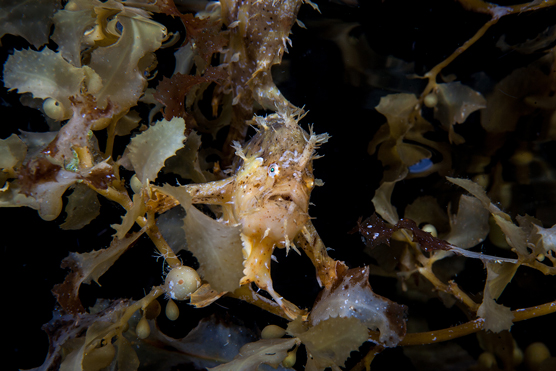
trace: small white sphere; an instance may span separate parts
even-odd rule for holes
[[[286,333],[286,330],[276,325],[268,325],[262,330],[261,337],[263,339],[272,339],[279,338],[283,337]]]
[[[493,366],[497,364],[495,356],[492,353],[488,352],[484,352],[479,356],[478,361],[479,365],[484,369],[491,369]]]
[[[519,347],[515,346],[514,345],[513,354],[513,358],[514,366],[520,365],[523,361],[524,360],[524,356],[523,352]]]
[[[434,225],[430,224],[425,224],[421,229],[425,232],[429,233],[430,234],[434,237],[438,237],[438,234],[436,229]]]
[[[472,178],[473,182],[477,183],[479,185],[484,189],[486,190],[488,187],[490,183],[490,176],[487,174],[477,174]]]
[[[171,299],[169,299],[166,308],[165,312],[168,319],[172,321],[176,321],[179,317],[179,309],[176,303]]]
[[[57,121],[59,121],[63,120],[64,116],[64,108],[62,104],[58,101],[52,98],[47,98],[43,103],[43,109],[46,115],[51,118]]]
[[[132,189],[135,194],[140,193],[143,185],[136,175],[135,173],[130,180],[130,185]]]
[[[150,334],[150,326],[145,316],[142,316],[141,320],[138,323],[136,327],[136,334],[138,338],[143,339],[147,338]]]
[[[430,93],[425,97],[424,102],[425,106],[431,108],[435,107],[438,103],[438,98],[436,94],[432,93]]]
[[[531,344],[526,348],[525,353],[525,362],[527,366],[527,369],[531,371],[535,371],[539,369],[542,362],[547,359],[551,357],[550,351],[544,343],[536,342]]]
[[[166,292],[171,299],[178,300],[185,300],[195,291],[201,286],[201,280],[197,272],[192,268],[185,266],[181,266],[172,269],[168,274],[165,281],[165,286]]]
[[[295,349],[287,353],[287,355],[282,362],[282,365],[287,368],[290,368],[294,366],[296,362],[296,354],[297,348],[295,348]]]

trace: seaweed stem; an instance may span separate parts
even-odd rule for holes
[[[151,290],[146,296],[127,307],[125,311],[119,320],[111,326],[111,331],[102,339],[110,343],[113,336],[123,336],[122,334],[123,330],[128,322],[136,311],[140,309],[144,310],[155,300],[160,296],[166,292],[163,286],[154,286]]]
[[[99,194],[110,200],[115,202],[121,205],[124,209],[129,210],[132,206],[132,202],[127,193],[119,191],[112,187],[108,187],[105,189],[101,189],[96,187],[88,180],[84,179],[84,183]]]
[[[111,157],[113,152],[114,143],[115,137],[115,133],[116,125],[119,120],[115,120],[113,119],[111,123],[108,125],[107,130],[107,139],[104,156],[106,158]]]
[[[262,297],[254,292],[251,288],[249,284],[241,286],[233,292],[227,294],[227,296],[242,300],[258,307],[266,311],[276,315],[289,321],[291,320],[285,313],[280,306],[269,300],[265,300],[266,298]]]
[[[182,266],[182,262],[180,260],[175,254],[163,237],[155,223],[154,212],[147,212],[148,217],[146,223],[148,227],[147,230],[147,234],[155,245],[156,248],[159,252],[164,258],[167,264],[172,268]],[[137,218],[137,223],[142,226],[144,219],[140,223],[139,219],[141,218]]]
[[[467,306],[468,308],[474,312],[478,311],[479,306],[476,302],[471,299],[466,293],[462,291],[456,283],[452,281],[447,285],[440,281],[437,276],[433,273],[431,269],[427,267],[421,267],[417,269],[421,275],[422,275],[434,285],[436,289],[452,295],[454,296]]]
[[[421,105],[427,95],[435,90],[437,86],[436,78],[439,73],[454,60],[460,55],[464,52],[483,36],[489,28],[493,25],[497,23],[500,17],[494,17],[486,23],[476,32],[474,36],[469,39],[461,46],[454,51],[449,57],[445,59],[434,67],[428,72],[426,73],[424,77],[429,79],[428,83],[420,97],[420,103]]]
[[[498,20],[504,16],[511,14],[518,14],[524,12],[532,11],[556,5],[556,0],[546,0],[536,4],[531,3],[527,3],[510,6],[501,6],[480,0],[458,0],[465,9],[480,13],[488,14],[492,15],[492,19],[484,24],[477,32],[460,47],[455,50],[450,56],[438,64],[425,74],[424,78],[428,78],[429,82],[423,91],[420,98],[420,104],[422,104],[426,96],[435,90],[437,86],[436,79],[437,75],[456,58],[465,51],[483,36],[490,27],[498,22]]]
[[[417,333],[410,333],[397,345],[401,346],[422,345],[437,343],[450,340],[471,334],[482,330],[484,325],[484,319],[479,318],[472,321],[456,326],[440,330]],[[556,301],[552,301],[544,304],[532,307],[519,309],[512,311],[514,316],[513,323],[550,314],[556,312]],[[378,342],[379,336],[378,331],[369,331],[369,341]]]

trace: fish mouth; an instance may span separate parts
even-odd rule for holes
[[[292,203],[296,205],[300,210],[306,211],[307,207],[306,197],[301,197],[293,192],[275,192],[268,197],[267,200],[273,202],[280,204],[288,204]]]
[[[274,194],[269,197],[268,200],[281,202],[282,201],[286,201],[290,202],[294,201],[290,194],[285,193],[281,193],[279,194]]]

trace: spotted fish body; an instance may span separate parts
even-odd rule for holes
[[[247,236],[263,235],[274,242],[279,247],[289,247],[288,242],[296,236],[308,219],[308,210],[310,194],[314,186],[314,178],[312,170],[312,159],[316,136],[311,136],[295,123],[287,123],[267,118],[268,122],[259,119],[262,129],[248,144],[244,150],[237,148],[242,163],[237,172],[232,195],[234,217],[243,227],[243,234]],[[320,136],[321,142],[326,136]]]
[[[255,117],[254,122],[259,132],[242,148],[238,143],[233,144],[237,155],[234,175],[226,180],[190,186],[189,191],[195,203],[208,203],[221,205],[223,209],[223,222],[241,226],[241,238],[243,243],[244,275],[239,284],[244,285],[253,282],[260,288],[268,292],[290,318],[295,318],[300,312],[298,308],[274,291],[270,271],[270,263],[274,248],[296,248],[293,242],[303,235],[313,240],[309,231],[314,229],[310,221],[308,210],[311,192],[315,184],[312,165],[316,148],[329,139],[327,134],[316,135],[305,131],[298,124],[298,118],[290,112],[273,114],[266,117]],[[324,257],[325,264],[330,261],[325,252],[313,253],[306,243],[302,246],[317,267],[319,257]]]

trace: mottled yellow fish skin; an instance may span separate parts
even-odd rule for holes
[[[268,292],[290,318],[295,319],[301,312],[296,306],[282,298],[273,288],[270,270],[271,259],[274,248],[296,248],[292,243],[307,227],[312,228],[308,211],[310,196],[315,184],[312,163],[317,147],[328,140],[328,134],[317,135],[305,131],[298,124],[297,112],[286,111],[264,117],[255,117],[253,123],[259,131],[243,148],[235,143],[237,157],[234,176],[221,181],[187,186],[194,203],[218,204],[224,206],[223,221],[234,224],[240,224],[244,258],[244,276],[240,282],[241,286],[253,282],[260,288]],[[317,255],[309,252],[311,258]]]
[[[273,121],[271,116],[269,122],[264,122],[258,134],[249,142],[244,151],[243,163],[236,174],[236,179],[233,185],[232,198],[234,214],[237,221],[242,224],[244,234],[250,236],[258,235],[268,237],[279,247],[285,247],[284,242],[296,236],[308,219],[309,196],[314,184],[311,161],[303,161],[310,136],[296,124],[290,125],[280,121]],[[314,148],[308,149],[311,156]]]
[[[195,199],[195,203],[204,204],[209,204],[222,205],[228,203],[230,200],[230,192],[235,178],[227,178],[222,180],[205,183],[195,184],[194,187],[190,187],[189,193]]]

